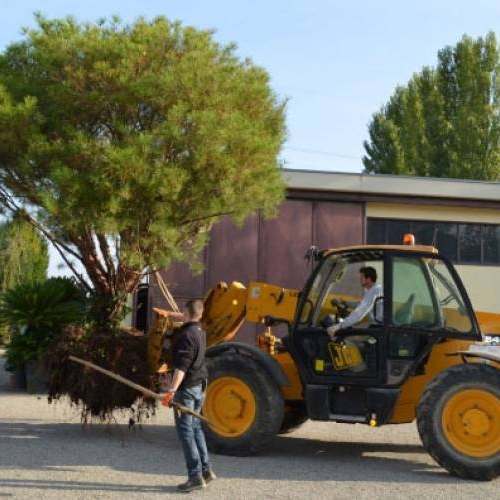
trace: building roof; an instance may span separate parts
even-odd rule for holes
[[[283,175],[288,188],[293,190],[316,191],[383,196],[411,197],[445,199],[474,200],[500,202],[500,182],[492,182],[454,179],[416,177],[391,175],[350,173],[292,169],[283,169]]]
[[[407,253],[427,253],[438,254],[438,250],[434,246],[420,245],[376,245],[369,244],[365,245],[357,245],[328,249],[324,252],[324,256],[339,252],[360,251],[378,251],[376,250],[385,251],[395,251]]]

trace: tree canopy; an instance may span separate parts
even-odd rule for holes
[[[414,75],[407,85],[398,87],[387,103],[374,115],[369,127],[369,140],[364,143],[366,153],[363,162],[367,172],[470,179],[497,180],[500,176],[500,50],[494,33],[489,33],[486,37],[475,39],[465,36],[453,47],[449,46],[439,51],[437,68],[426,67],[419,73]]]
[[[161,17],[148,21],[141,19],[127,26],[118,19],[82,24],[71,18],[48,20],[38,15],[36,29],[26,29],[22,40],[8,46],[0,56],[0,201],[11,210],[24,206],[31,222],[50,239],[76,273],[75,261],[83,265],[88,276],[78,276],[85,286],[102,295],[115,296],[131,291],[145,269],[163,268],[175,260],[190,260],[205,243],[209,227],[225,214],[239,222],[258,209],[270,214],[282,198],[283,188],[277,157],[285,136],[285,105],[270,88],[268,73],[247,59],[239,60],[234,45],[217,44],[211,32],[188,27]]]

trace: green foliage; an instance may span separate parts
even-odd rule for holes
[[[0,225],[0,292],[3,292],[21,283],[33,283],[46,279],[49,260],[47,243],[27,221],[22,218],[21,214],[17,214],[14,218]],[[10,331],[8,326],[4,325],[0,327],[0,341],[7,341]]]
[[[85,321],[87,313],[87,307],[85,295],[72,279],[66,278],[51,278],[43,282],[23,283],[7,291],[1,296],[0,305],[0,323],[8,326],[15,332],[7,348],[7,358],[9,367],[17,367],[30,360],[36,359],[45,352],[47,348],[61,333],[64,326],[71,324],[81,324]]]
[[[49,261],[48,251],[46,242],[31,225],[20,217],[15,217],[14,219],[5,223],[0,226],[0,290],[4,291],[11,288],[20,283],[31,283],[46,280]]]
[[[38,16],[38,28],[26,30],[24,40],[10,45],[0,56],[0,200],[11,209],[15,194],[38,211],[38,219],[54,242],[72,259],[80,260],[98,293],[111,295],[130,290],[144,269],[166,267],[174,260],[191,260],[206,242],[208,228],[226,213],[239,222],[258,209],[271,214],[282,198],[284,189],[277,158],[285,136],[284,107],[270,87],[268,73],[248,60],[239,60],[232,45],[219,45],[209,31],[201,31],[160,17],[150,22],[141,19],[128,26],[117,20],[81,25],[73,19],[51,20]]]
[[[413,77],[405,87],[398,87],[388,103],[375,115],[369,126],[370,141],[365,142],[366,155],[363,160],[367,172],[440,177],[497,180],[500,176],[500,76],[500,50],[494,34],[490,33],[484,38],[473,39],[465,35],[455,47],[446,47],[438,53],[438,64],[435,69],[425,68]]]

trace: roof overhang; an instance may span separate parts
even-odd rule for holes
[[[461,204],[477,204],[485,206],[500,206],[500,182],[491,182],[467,180],[415,177],[388,175],[316,171],[308,170],[283,169],[283,175],[289,192],[302,193],[315,193],[320,198],[328,197],[328,194],[344,195],[345,199],[354,198],[370,201],[406,199],[410,198],[421,199],[437,202],[446,200],[450,203],[457,202]]]

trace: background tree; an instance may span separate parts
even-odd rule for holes
[[[436,68],[425,68],[419,73],[414,75],[406,86],[397,88],[387,104],[374,115],[369,127],[370,140],[365,142],[366,156],[362,159],[367,172],[472,179],[497,180],[500,174],[500,49],[493,32],[483,38],[473,39],[465,35],[455,47],[447,47],[438,52],[438,64]]]
[[[150,22],[141,19],[129,26],[115,19],[94,24],[78,24],[74,19],[50,20],[37,16],[38,28],[25,31],[24,40],[9,46],[0,57],[0,201],[11,211],[24,206],[26,219],[50,239],[84,287],[97,295],[98,315],[105,322],[119,320],[126,295],[134,289],[145,271],[165,267],[175,260],[191,260],[205,243],[210,226],[225,214],[240,222],[258,208],[269,214],[282,198],[283,188],[277,157],[284,139],[284,107],[269,86],[269,75],[250,61],[237,59],[234,46],[219,45],[209,31],[201,31],[160,17]],[[77,263],[81,263],[87,275],[78,274]]]
[[[16,214],[13,219],[7,221],[0,225],[0,292],[4,292],[19,284],[26,283],[34,283],[44,281],[47,277],[49,258],[46,241],[32,225],[28,223],[22,215]]]
[[[46,279],[49,259],[46,241],[39,235],[38,231],[21,216],[17,213],[12,219],[0,224],[0,293],[4,294],[7,291],[19,285],[40,283]],[[10,336],[10,327],[3,324],[0,327],[0,342]]]

